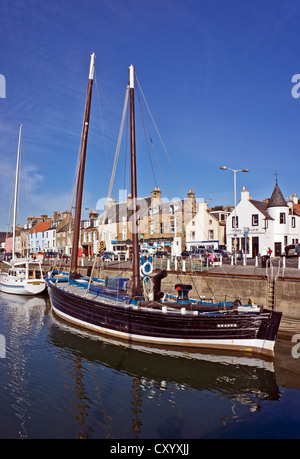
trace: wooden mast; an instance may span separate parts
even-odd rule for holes
[[[138,237],[137,214],[137,185],[136,162],[135,128],[135,121],[134,98],[134,67],[131,65],[129,68],[129,76],[130,98],[130,134],[131,156],[131,193],[132,199],[131,203],[132,217],[132,232],[133,254],[133,274],[132,297],[141,295],[141,291],[139,267],[139,242]]]
[[[70,274],[70,278],[75,277],[77,269],[78,248],[79,240],[80,229],[81,215],[82,199],[84,178],[84,174],[86,153],[88,134],[91,102],[92,90],[93,86],[94,68],[95,55],[94,52],[91,56],[90,65],[87,93],[83,124],[82,137],[80,160],[78,175],[75,213],[74,228],[71,259]]]

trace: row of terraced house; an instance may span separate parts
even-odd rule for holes
[[[149,197],[138,199],[136,216],[131,209],[131,198],[129,194],[124,202],[117,203],[114,199],[110,199],[107,203],[106,211],[100,214],[96,211],[90,210],[88,219],[81,221],[81,229],[79,253],[84,256],[93,257],[98,251],[99,241],[105,241],[107,250],[130,255],[132,239],[132,221],[137,220],[141,250],[162,250],[178,256],[186,248],[197,246],[200,237],[201,242],[207,246],[216,247],[225,244],[225,220],[230,211],[209,212],[206,202],[202,199],[196,199],[194,192],[190,188],[187,198],[168,201],[162,198],[160,188],[155,188]],[[70,255],[72,248],[73,222],[72,214],[68,211],[60,212],[55,211],[53,217],[43,214],[39,217],[28,217],[26,223],[23,228],[17,227],[15,245],[15,251],[23,256],[27,256],[31,254],[56,253]],[[12,244],[12,234],[6,236],[6,252],[10,252]]]
[[[113,198],[107,202],[106,212],[100,213],[90,210],[88,219],[81,221],[81,229],[79,255],[93,257],[98,251],[99,241],[105,241],[107,251],[130,255],[132,239],[132,222],[137,222],[141,250],[150,251],[165,251],[177,257],[184,250],[192,250],[196,247],[206,247],[217,248],[225,245],[230,252],[241,250],[252,258],[270,247],[274,255],[281,255],[286,245],[300,242],[300,207],[296,194],[285,200],[276,181],[276,185],[270,198],[263,201],[253,200],[243,186],[240,200],[236,208],[227,208],[217,211],[209,210],[206,202],[202,199],[196,199],[194,192],[190,189],[185,199],[175,199],[170,201],[162,198],[160,188],[155,188],[149,197],[138,199],[136,215],[131,208],[132,203],[130,194],[124,202],[117,203]],[[70,255],[72,249],[73,219],[70,210],[61,213],[56,211],[52,217],[43,214],[39,217],[28,217],[24,228],[18,228],[16,233],[15,250],[23,256],[41,253],[56,253]],[[6,238],[6,252],[11,252],[12,240],[11,235]]]

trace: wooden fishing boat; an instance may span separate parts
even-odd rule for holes
[[[117,337],[130,342],[139,342],[156,345],[196,348],[209,348],[245,351],[273,356],[276,338],[282,314],[274,310],[264,309],[252,304],[242,305],[238,302],[223,302],[215,303],[189,299],[190,285],[179,284],[175,285],[177,295],[164,294],[161,290],[162,279],[168,274],[163,271],[152,276],[151,261],[139,260],[138,229],[132,231],[133,257],[133,269],[132,278],[111,277],[104,280],[80,276],[77,270],[77,262],[84,170],[89,122],[89,115],[92,93],[95,55],[91,59],[83,128],[80,163],[78,177],[72,255],[70,273],[50,272],[47,277],[49,295],[54,313],[66,321],[102,334]],[[136,210],[137,193],[135,129],[134,90],[134,69],[131,65],[129,69],[129,84],[128,89],[130,102],[131,150],[131,180],[132,210]]]

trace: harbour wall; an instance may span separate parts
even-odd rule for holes
[[[192,285],[189,297],[198,299],[203,295],[207,300],[213,297],[216,301],[233,300],[238,298],[243,302],[248,302],[250,298],[255,304],[267,306],[268,284],[268,280],[267,276],[261,275],[226,274],[210,272],[186,273],[180,273],[169,271],[167,277],[162,280],[161,290],[166,293],[176,294],[175,285],[179,283]],[[300,333],[300,278],[277,277],[275,288],[275,309],[283,313],[280,329],[280,333],[289,335],[290,334]],[[96,268],[92,276],[99,277],[103,279],[108,276],[115,276],[132,277],[132,271],[115,268],[104,269]],[[79,270],[83,275],[87,275],[87,268],[82,266]]]

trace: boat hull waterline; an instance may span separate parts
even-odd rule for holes
[[[281,312],[266,310],[259,313],[242,314],[238,313],[200,313],[186,312],[182,314],[180,311],[165,312],[161,310],[151,310],[141,305],[119,303],[121,304],[109,304],[100,298],[92,299],[90,294],[85,298],[84,289],[81,295],[65,290],[62,284],[55,285],[55,280],[47,279],[50,300],[54,313],[63,320],[104,335],[114,336],[128,341],[191,348],[207,348],[214,349],[235,350],[273,356],[274,354],[275,341],[281,318]]]
[[[0,282],[0,292],[7,293],[17,295],[37,295],[41,293],[45,290],[46,285],[44,280],[28,281],[23,281],[19,282],[15,281],[11,281],[11,283],[9,279],[4,279],[2,278]]]

